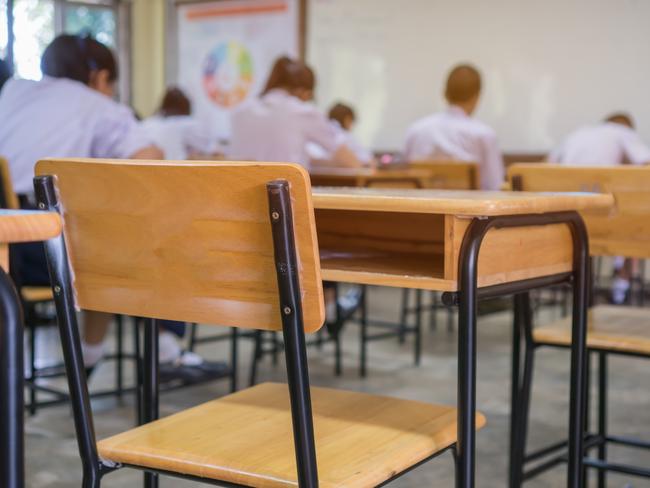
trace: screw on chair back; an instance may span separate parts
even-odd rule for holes
[[[182,163],[96,160],[45,160],[37,163],[36,174],[54,176],[58,203],[65,222],[64,232],[77,307],[89,310],[164,319],[239,327],[278,330],[282,328],[267,185],[272,180],[287,180],[290,189],[305,331],[312,332],[321,327],[324,317],[318,251],[308,175],[300,166],[286,164],[200,162]]]

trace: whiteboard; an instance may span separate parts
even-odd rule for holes
[[[299,49],[298,35],[299,25],[297,0],[219,0],[219,1],[182,4],[177,7],[177,83],[190,97],[193,103],[193,114],[213,131],[220,140],[230,138],[230,114],[247,100],[258,95],[262,90],[271,67],[276,58],[282,55],[296,56]]]
[[[356,108],[358,120],[357,135],[362,142],[378,149],[401,149],[406,128],[419,117],[444,108],[443,85],[449,69],[459,62],[471,62],[483,73],[483,96],[475,116],[491,125],[497,132],[503,149],[508,152],[546,152],[577,126],[598,122],[611,112],[623,110],[631,113],[643,138],[650,144],[650,0],[490,0],[312,0],[309,5],[307,57],[318,73],[317,101],[324,109],[337,99],[349,102]]]

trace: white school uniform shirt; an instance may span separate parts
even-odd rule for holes
[[[342,135],[312,103],[302,101],[283,90],[275,89],[261,97],[252,100],[239,110],[234,113],[231,119],[232,135],[228,152],[229,157],[236,160],[268,161],[297,163],[309,168],[310,159],[307,149],[308,143],[316,143],[329,153],[333,154],[342,143]]]
[[[34,164],[39,160],[48,157],[70,157],[127,158],[151,144],[151,140],[145,135],[130,109],[79,82],[62,78],[44,77],[41,81],[11,80],[4,86],[0,97],[0,156],[7,159],[15,191],[30,195],[33,191]]]
[[[650,148],[641,139],[638,133],[632,129],[621,124],[610,122],[606,122],[579,129],[568,136],[564,142],[549,155],[549,161],[562,164],[581,166],[616,166],[624,163],[639,164],[650,163]]]
[[[451,106],[445,111],[431,115],[415,122],[407,131],[404,155],[407,161],[428,160],[454,160],[474,162],[480,165],[481,188],[487,190],[499,190],[504,180],[505,172],[502,157],[495,131],[484,123],[467,115],[460,107]]]
[[[142,125],[145,132],[153,141],[155,145],[163,151],[165,159],[172,160],[186,160],[192,152],[208,155],[214,154],[221,149],[216,136],[210,133],[208,129],[196,119],[190,116],[171,116],[165,117],[156,115],[143,121]]]

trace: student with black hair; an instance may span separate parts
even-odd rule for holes
[[[162,153],[152,142],[135,118],[131,109],[113,100],[114,86],[118,76],[117,62],[110,49],[89,36],[60,35],[53,40],[44,51],[41,62],[43,79],[39,81],[13,79],[8,82],[0,95],[0,154],[8,160],[13,185],[24,207],[30,207],[33,191],[34,164],[39,160],[48,157],[80,157],[150,159],[162,159]],[[42,244],[20,244],[12,248],[12,262],[17,264],[15,279],[21,285],[48,285],[49,281]],[[84,312],[83,352],[85,365],[90,371],[102,359],[104,352],[104,341],[112,315],[96,312]],[[175,363],[177,358],[165,357],[165,349],[175,353],[180,350],[175,338],[164,338],[165,334],[161,334],[161,362]],[[167,343],[173,348],[164,348]]]
[[[155,115],[147,119],[142,123],[145,131],[158,147],[162,149],[165,159],[176,160],[195,159],[201,157],[211,158],[220,153],[220,146],[216,136],[210,133],[208,128],[192,116],[192,105],[190,100],[180,88],[172,87],[167,90],[164,96],[160,107]]]

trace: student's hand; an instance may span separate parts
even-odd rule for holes
[[[145,159],[160,160],[164,159],[164,155],[163,151],[154,145],[149,146],[139,150],[130,156],[130,159]]]
[[[336,164],[336,166],[351,168],[360,168],[364,166],[362,161],[359,160],[354,152],[344,145],[341,145],[335,152],[332,157],[332,159]]]

